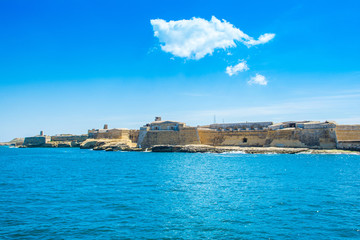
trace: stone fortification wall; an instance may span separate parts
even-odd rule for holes
[[[187,124],[174,121],[156,121],[151,123],[150,122],[149,126],[151,130],[179,130],[181,128],[185,128]]]
[[[103,130],[99,131],[91,132],[88,134],[89,138],[98,139],[129,139],[129,134],[130,130],[126,129],[110,129],[108,130]]]
[[[360,151],[360,125],[337,125],[336,128],[336,133],[338,142],[337,144],[337,148],[339,149]]]
[[[50,136],[35,136],[33,137],[26,137],[24,140],[24,145],[27,146],[31,147],[32,146],[40,146],[47,143],[51,140]]]
[[[312,122],[308,122],[310,123],[306,123],[302,124],[304,129],[319,129],[323,128],[321,129],[335,128],[336,126],[337,125],[333,122],[326,122],[320,123]],[[298,128],[300,125],[301,124],[297,124]]]
[[[338,141],[337,146],[338,149],[358,151],[360,151],[360,141]]]
[[[336,128],[336,133],[338,141],[360,141],[360,125],[337,125]]]
[[[199,136],[201,144],[217,146],[252,146],[263,147],[261,146],[270,147],[298,147],[321,148],[336,148],[336,137],[334,129],[288,129],[272,131],[274,130],[252,131],[218,131],[199,129]]]
[[[131,142],[136,143],[138,142],[139,134],[140,131],[138,130],[129,130],[129,138]]]
[[[203,129],[199,129],[198,132],[201,144],[216,146],[264,146],[266,142],[267,134],[267,130],[259,131],[218,131]]]
[[[208,127],[211,129],[227,129],[244,130],[248,129],[257,130],[261,130],[268,127],[274,123],[272,122],[247,122],[245,123],[234,123],[212,124]]]
[[[138,146],[142,148],[146,148],[157,145],[177,145],[196,144],[200,144],[198,133],[196,128],[183,128],[178,131],[174,131],[170,130],[169,131],[159,130],[152,130],[148,131],[145,129],[140,131],[139,137]]]
[[[85,141],[88,137],[88,135],[67,135],[61,136],[62,135],[58,136],[51,136],[51,141],[72,141],[81,142]]]
[[[212,127],[220,127],[216,129],[202,127],[196,128],[180,128],[179,131],[150,130],[149,126],[141,128],[138,137],[138,146],[144,148],[150,147],[156,145],[175,145],[202,144],[216,146],[271,147],[291,147],[321,149],[333,149],[340,145],[343,148],[357,148],[357,142],[337,144],[338,142],[337,135],[343,138],[339,140],[347,140],[360,141],[360,125],[354,126],[342,126],[335,128],[334,122],[298,122],[304,124],[303,128],[291,127],[276,130],[255,128],[249,129],[249,126],[245,126],[247,130],[243,130],[233,124],[225,125],[217,124]],[[296,122],[290,122],[295,126]],[[270,124],[266,122],[264,125]]]
[[[329,149],[336,148],[336,136],[335,132],[333,128],[327,128],[323,129],[291,129],[275,130],[277,131],[269,130],[265,146],[278,147],[299,147],[318,148]]]

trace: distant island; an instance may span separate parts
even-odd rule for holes
[[[178,121],[163,121],[160,117],[156,117],[154,121],[145,125],[139,129],[114,128],[109,130],[107,123],[102,129],[90,129],[87,134],[80,135],[64,134],[48,136],[41,131],[39,135],[35,136],[15,139],[7,143],[0,144],[23,148],[46,147],[50,148],[75,147],[86,149],[113,151],[142,151],[165,152],[212,152],[219,153],[233,151],[238,151],[246,153],[350,153],[350,151],[360,152],[360,125],[340,125],[332,121],[321,122],[317,121],[291,121],[278,123],[268,122],[218,123],[202,126],[192,127]]]

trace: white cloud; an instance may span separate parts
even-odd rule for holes
[[[153,27],[154,32],[154,36],[158,38],[161,44],[161,49],[166,52],[173,54],[174,56],[191,59],[200,59],[207,55],[212,55],[215,49],[226,49],[232,47],[236,47],[236,41],[242,42],[244,44],[249,47],[260,44],[264,44],[274,38],[275,34],[266,33],[260,36],[257,40],[249,36],[225,20],[220,20],[213,16],[210,21],[200,18],[193,18],[189,20],[169,21],[168,22],[162,19],[153,19],[150,21]]]
[[[266,43],[271,40],[275,37],[275,34],[271,33],[266,33],[262,35],[258,38],[258,40],[251,39],[246,42],[243,43],[249,47],[255,45],[263,44]]]
[[[268,82],[266,78],[264,78],[266,77],[260,74],[256,74],[256,76],[255,77],[251,77],[251,78],[248,82],[248,84],[253,85],[251,84],[267,85]]]
[[[244,61],[242,61],[236,65],[234,66],[229,66],[226,68],[226,72],[229,76],[236,75],[240,72],[246,71],[250,69],[248,67],[246,61],[242,60]]]

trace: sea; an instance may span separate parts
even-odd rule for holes
[[[0,147],[0,239],[360,239],[360,155],[262,154],[244,154],[240,152],[222,154],[206,153],[109,152],[67,148],[18,148]]]

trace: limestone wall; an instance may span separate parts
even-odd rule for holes
[[[336,130],[337,140],[340,141],[356,141],[356,140],[360,141],[360,125],[338,125],[336,126]]]
[[[51,141],[72,141],[81,142],[85,141],[88,137],[88,135],[67,135],[63,136],[51,136]]]
[[[266,128],[273,124],[273,122],[246,122],[244,123],[226,123],[220,124],[222,123],[214,124],[210,124],[209,128],[212,129],[241,129],[245,130],[247,129],[256,130],[261,130],[264,128]]]
[[[148,131],[144,130],[140,132],[138,146],[143,148],[147,148],[156,145],[177,145],[196,144],[200,143],[196,128],[185,128],[178,131],[174,131],[170,130],[169,131],[161,130],[152,130]]]
[[[138,142],[139,134],[139,130],[129,130],[129,138],[131,142],[136,143]]]
[[[218,131],[202,129],[199,129],[198,132],[201,144],[216,146],[264,146],[266,141],[267,135],[267,130],[259,131]]]
[[[321,148],[336,148],[336,137],[334,129],[294,129],[277,130],[249,131],[214,131],[202,129],[199,129],[199,136],[201,144],[220,146],[256,146],[260,147],[264,146],[279,147],[298,147]]]
[[[108,129],[110,130],[106,130],[97,132],[89,133],[89,138],[100,139],[129,139],[129,134],[130,130],[126,129]]]
[[[142,128],[138,136],[138,146],[145,148],[157,145],[175,145],[202,144],[216,146],[234,146],[273,147],[304,147],[317,149],[333,149],[337,147],[337,141],[335,127],[328,127],[326,128],[310,128],[306,129],[294,128],[289,128],[278,130],[252,130],[222,131],[218,131],[214,129],[204,128],[186,128],[175,131],[149,130],[149,128]]]
[[[337,145],[337,148],[340,149],[347,150],[351,150],[360,151],[360,141],[339,141]]]
[[[269,130],[265,146],[278,147],[301,147],[318,148],[322,148],[327,149],[336,148],[336,136],[334,128],[324,129],[297,129],[293,129],[275,130]]]
[[[49,142],[50,140],[50,136],[35,136],[33,137],[26,137],[24,141],[24,145],[29,146],[40,146]]]

